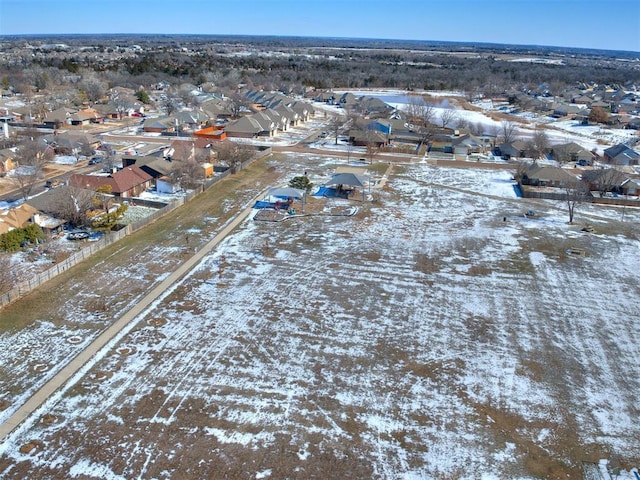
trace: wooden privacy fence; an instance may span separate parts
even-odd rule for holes
[[[201,188],[191,192],[144,218],[128,225],[123,229],[106,234],[99,240],[95,242],[89,242],[86,246],[74,253],[63,261],[57,263],[48,269],[20,283],[10,290],[0,295],[0,308],[1,308],[27,294],[39,286],[88,258],[97,252],[118,241],[130,234],[146,226],[172,211],[188,202],[202,192],[210,188],[231,173],[231,168],[221,174],[207,180]],[[260,152],[250,159],[242,164],[239,169],[245,168],[252,163],[271,154],[271,149],[269,148]]]

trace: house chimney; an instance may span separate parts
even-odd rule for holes
[[[6,121],[4,122],[3,123],[3,133],[4,137],[8,139],[9,137],[9,133],[8,122]]]

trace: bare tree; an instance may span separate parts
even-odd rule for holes
[[[213,147],[218,153],[218,162],[231,168],[237,169],[240,164],[250,159],[256,152],[255,148],[245,144],[234,142],[229,140],[224,142],[216,143]]]
[[[503,120],[500,126],[500,132],[503,143],[511,143],[516,140],[517,124],[511,121]]]
[[[587,171],[583,175],[583,179],[595,188],[599,193],[600,197],[604,197],[606,193],[614,191],[626,178],[624,174],[615,168],[603,168],[603,169]]]
[[[555,145],[553,148],[554,161],[555,160],[561,163],[565,163],[573,161],[573,157],[572,152],[567,145]]]
[[[514,178],[519,185],[521,185],[523,179],[527,171],[531,164],[522,161],[517,164],[516,170],[514,174]]]
[[[124,115],[133,105],[132,101],[126,96],[117,91],[111,98],[111,102],[114,106],[115,109],[118,115],[121,120]]]
[[[408,96],[407,102],[404,108],[404,110],[410,122],[415,122],[422,118],[422,110],[425,104],[423,98],[419,95],[412,94]]]
[[[570,184],[565,187],[565,201],[568,209],[569,223],[573,223],[576,207],[587,200],[589,198],[590,194],[587,184],[579,180]]]
[[[177,102],[173,97],[169,96],[164,96],[166,97],[163,97],[160,103],[161,104],[161,108],[165,111],[166,115],[170,115],[169,116],[173,113],[177,111],[179,106]]]
[[[458,112],[452,108],[448,108],[443,110],[440,116],[440,124],[442,128],[446,128],[447,126],[456,122],[458,118]]]
[[[433,122],[435,114],[435,108],[433,104],[426,101],[422,96],[416,95],[410,95],[405,111],[409,117],[409,121],[426,127]]]
[[[0,271],[3,273],[0,276],[0,294],[8,291],[12,289],[20,280],[20,268],[13,265],[10,255],[0,255]]]
[[[185,158],[172,161],[172,167],[169,176],[174,182],[178,182],[183,189],[192,188],[201,183],[204,178],[204,170],[194,157],[190,156]]]
[[[90,102],[94,102],[101,99],[105,96],[108,87],[107,83],[100,79],[92,71],[92,73],[85,75],[83,79],[80,83],[80,88],[85,94],[87,98]]]
[[[228,104],[229,110],[233,118],[237,118],[246,110],[247,110],[250,103],[246,96],[243,95],[239,92],[235,92],[228,97]]]
[[[547,152],[549,148],[549,140],[548,136],[545,131],[540,129],[536,129],[532,139],[527,145],[528,149],[532,152],[534,158],[539,158],[544,156]]]
[[[33,137],[24,141],[19,145],[15,155],[15,159],[19,166],[15,171],[12,179],[20,191],[22,196],[25,200],[29,197],[36,183],[44,178],[44,165],[52,158],[52,154],[48,149],[46,145]]]
[[[372,129],[365,130],[366,148],[366,154],[370,164],[373,164],[373,160],[376,154],[379,150],[378,135],[376,131]]]
[[[93,206],[94,192],[76,187],[67,186],[60,190],[61,194],[57,195],[54,202],[50,208],[50,213],[59,218],[67,220],[72,226],[83,226],[88,224],[87,212],[89,212]]]
[[[116,163],[116,159],[113,148],[110,144],[102,143],[100,149],[103,153],[102,158],[102,162],[103,170],[108,171],[113,171],[113,169],[117,167]]]
[[[335,145],[337,145],[340,132],[345,122],[344,116],[337,115],[333,117],[330,122],[329,126],[333,135],[335,139]]]

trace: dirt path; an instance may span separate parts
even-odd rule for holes
[[[3,423],[0,426],[0,443],[30,415],[46,402],[54,392],[60,388],[89,362],[91,358],[103,348],[127,326],[141,314],[157,299],[172,286],[198,265],[201,260],[251,214],[255,201],[263,197],[265,192],[262,192],[248,203],[248,206],[224,226],[219,233],[152,290],[102,333],[98,337],[37,391]]]

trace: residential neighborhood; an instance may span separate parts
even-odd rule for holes
[[[0,478],[432,478],[634,480],[640,473],[637,395],[640,379],[636,341],[640,304],[637,278],[640,229],[640,87],[635,56],[523,47],[410,45],[364,40],[350,42],[194,37],[169,36],[2,40],[0,182]]]

